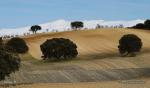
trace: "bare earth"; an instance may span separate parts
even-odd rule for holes
[[[33,87],[40,88],[83,88],[149,88],[150,86],[149,82],[150,82],[149,78],[150,78],[150,42],[149,36],[150,32],[149,31],[141,30],[116,29],[101,29],[97,30],[90,30],[78,31],[66,32],[56,33],[40,34],[29,36],[24,38],[27,42],[29,46],[30,50],[29,49],[29,54],[21,56],[23,61],[22,62],[21,70],[10,77],[15,77],[16,82],[19,84],[28,83],[33,83],[28,85],[23,85],[12,87],[13,88],[35,88]],[[79,54],[77,58],[71,61],[59,62],[49,62],[49,63],[42,61],[41,57],[40,44],[42,44],[46,39],[55,38],[57,37],[58,39],[59,37],[68,38],[75,42],[77,44],[78,48]],[[142,40],[143,44],[143,48],[141,52],[135,57],[120,57],[118,53],[118,47],[117,49],[119,39],[125,34],[132,34],[130,33],[138,35]],[[10,79],[7,79],[6,82],[10,82]]]

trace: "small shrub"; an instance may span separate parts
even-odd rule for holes
[[[76,44],[69,40],[70,39],[58,38],[52,38],[54,39],[49,39],[40,46],[41,50],[43,54],[43,56],[42,56],[44,60],[47,59],[51,59],[55,58],[53,59],[57,60],[71,58],[75,58],[78,54],[77,48]]]
[[[120,54],[125,55],[123,54],[127,55],[130,54],[131,56],[135,56],[135,52],[140,52],[140,51],[142,47],[142,43],[141,39],[137,36],[133,34],[126,34],[128,35],[124,35],[119,41],[119,46],[118,46]]]
[[[13,38],[9,40],[6,44],[6,45],[11,47],[18,53],[22,54],[28,52],[29,49],[25,41],[22,39],[18,37],[14,38]]]

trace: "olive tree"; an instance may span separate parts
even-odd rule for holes
[[[29,31],[32,31],[34,35],[35,33],[36,35],[36,32],[42,29],[42,27],[38,25],[35,25],[31,26],[31,27]]]
[[[42,58],[45,60],[46,59],[53,59],[57,60],[64,59],[70,58],[68,59],[75,58],[78,54],[77,48],[76,44],[71,41],[71,40],[63,38],[52,38],[54,39],[49,39],[43,43],[40,47],[43,54]]]
[[[76,22],[71,22],[71,25],[72,29],[76,29],[75,30],[79,28],[83,28],[84,27],[84,23],[80,21],[74,21]]]
[[[28,52],[29,49],[26,43],[22,38],[16,37],[11,39],[6,43],[6,45],[11,47],[18,53],[23,54],[27,52]]]
[[[142,47],[142,43],[141,39],[137,36],[133,34],[126,34],[128,35],[124,35],[119,41],[119,46],[118,46],[120,54],[124,56],[126,56],[130,54],[131,56],[135,56],[135,52],[140,52],[140,51]]]

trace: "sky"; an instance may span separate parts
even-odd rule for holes
[[[0,29],[3,28],[13,28],[22,27],[30,25],[39,24],[57,20],[61,19],[70,20],[68,21],[81,20],[111,20],[109,21],[118,20],[128,20],[145,19],[149,19],[150,17],[150,10],[149,12],[150,4],[150,0],[0,0]]]

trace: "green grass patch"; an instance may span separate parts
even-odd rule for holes
[[[27,54],[19,54],[20,57],[22,61],[28,61],[31,60],[29,61],[33,60],[37,60],[29,53],[25,53]]]

